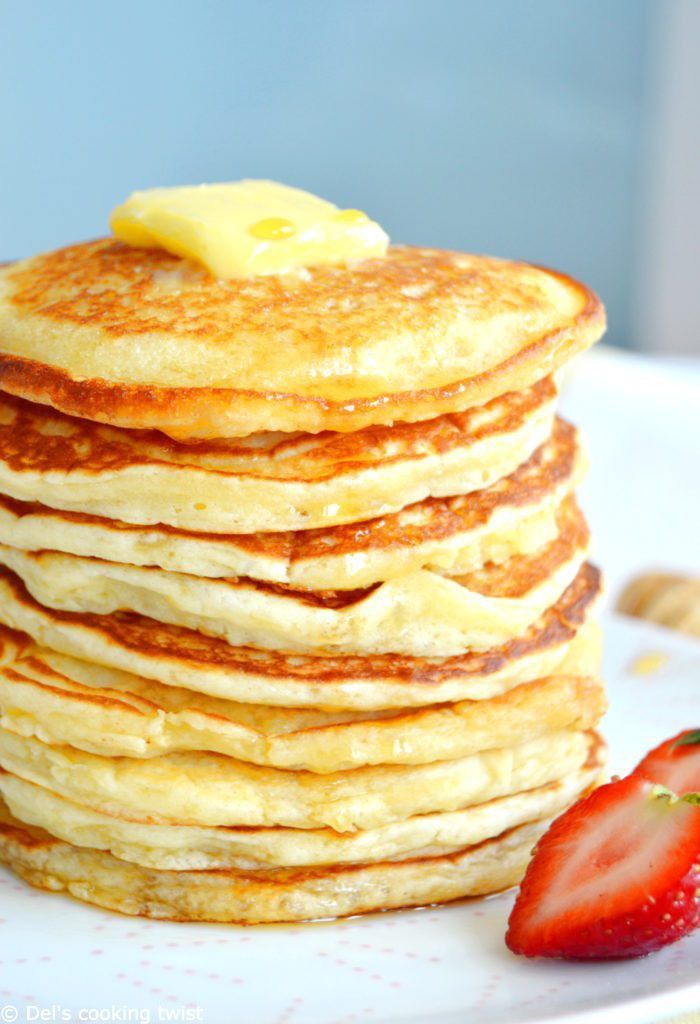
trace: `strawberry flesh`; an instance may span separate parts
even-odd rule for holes
[[[506,944],[515,953],[531,956],[595,959],[634,957],[647,954],[686,935],[700,923],[700,807],[662,792],[639,774],[601,786],[558,818],[537,845],[509,921]]]
[[[666,787],[679,795],[696,792],[700,792],[700,730],[687,730],[661,744],[649,753],[645,757],[634,770],[633,774],[642,776]]]

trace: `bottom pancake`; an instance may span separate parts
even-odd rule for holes
[[[521,880],[534,845],[548,827],[552,818],[524,824],[492,839],[447,855],[379,863],[370,865],[242,872],[233,870],[165,871],[142,868],[95,849],[75,847],[56,839],[44,831],[18,822],[0,801],[0,861],[33,886],[55,892],[65,892],[82,901],[125,914],[160,919],[239,923],[291,922],[340,917],[386,909],[420,906],[493,893],[513,886]]]

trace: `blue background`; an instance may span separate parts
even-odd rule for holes
[[[104,232],[109,209],[136,187],[265,176],[308,188],[340,204],[364,208],[383,223],[395,240],[455,247],[544,262],[583,278],[601,292],[610,310],[612,341],[629,341],[640,215],[645,195],[645,168],[657,6],[649,0],[347,0],[259,0],[255,2],[60,2],[3,6],[0,40],[0,118],[4,140],[0,162],[0,254],[8,259]]]

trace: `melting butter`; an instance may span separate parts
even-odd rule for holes
[[[632,663],[630,669],[633,674],[643,676],[653,675],[665,666],[669,660],[668,654],[661,652],[648,652],[637,657]]]
[[[133,247],[160,248],[204,265],[214,276],[224,279],[288,273],[299,268],[328,264],[339,264],[386,255],[389,239],[383,229],[360,210],[341,210],[333,204],[307,192],[271,181],[243,180],[238,182],[155,189],[135,192],[111,213],[110,224],[116,237]]]

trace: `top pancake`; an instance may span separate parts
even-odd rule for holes
[[[421,420],[481,404],[505,392],[527,387],[597,340],[604,330],[604,309],[594,294],[569,278],[525,264],[429,249],[393,247],[386,257],[342,267],[317,267],[290,277],[271,276],[245,280],[218,281],[196,266],[162,251],[134,249],[105,238],[41,255],[0,270],[0,388],[80,417],[128,427],[154,427],[178,438],[236,437],[264,431],[353,431],[368,425]]]

